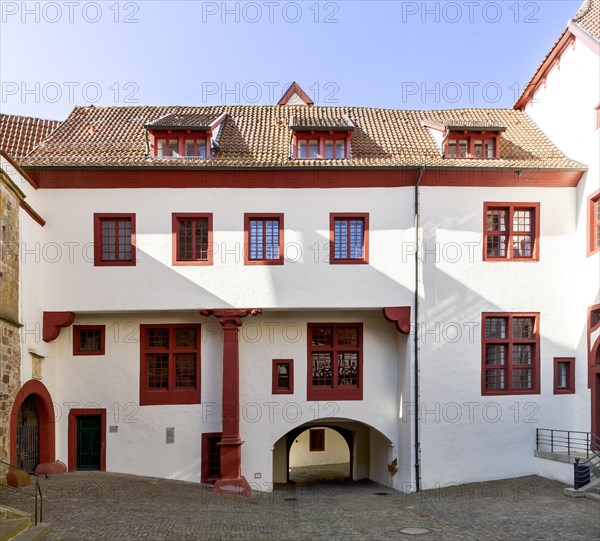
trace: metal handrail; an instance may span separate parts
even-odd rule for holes
[[[542,446],[550,447],[550,452],[555,452],[555,450],[566,450],[568,455],[576,451],[585,452],[587,458],[596,451],[600,449],[600,437],[593,433],[580,431],[572,431],[549,429],[536,429],[536,450],[540,451]]]
[[[39,522],[43,522],[43,494],[39,482],[39,478],[49,479],[49,475],[40,475],[36,473],[26,469],[10,463],[0,460],[0,463],[5,465],[27,473],[32,476],[36,477],[35,492],[35,506],[34,517],[35,525],[37,526]],[[38,493],[39,495],[39,521],[38,518]]]

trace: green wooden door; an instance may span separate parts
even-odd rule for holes
[[[101,449],[101,420],[100,416],[82,416],[77,418],[77,470],[99,470],[101,465],[100,459]]]

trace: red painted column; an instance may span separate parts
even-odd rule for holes
[[[221,452],[221,477],[215,484],[213,491],[244,496],[250,495],[252,491],[247,481],[241,474],[241,447],[244,442],[240,439],[239,428],[239,347],[238,337],[239,328],[242,324],[241,317],[260,314],[260,310],[231,310],[205,310],[200,313],[205,316],[215,315],[223,327],[223,378],[222,401],[222,438],[219,444]]]

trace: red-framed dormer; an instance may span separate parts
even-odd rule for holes
[[[500,159],[500,136],[507,129],[494,121],[481,121],[477,120],[456,122],[449,121],[423,120],[421,125],[433,131],[432,135],[437,139],[441,138],[440,148],[443,158],[450,159]]]
[[[211,159],[213,146],[218,145],[217,138],[227,114],[185,114],[171,113],[145,125],[147,132],[148,153],[150,157],[161,159],[179,158],[188,159]]]
[[[322,159],[338,160],[351,158],[351,137],[355,126],[347,115],[328,116],[327,118],[319,118],[311,112],[307,115],[292,117],[290,121],[290,126],[292,130],[291,151],[291,158],[300,160],[305,159],[317,160]]]

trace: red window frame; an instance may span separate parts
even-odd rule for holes
[[[201,337],[201,324],[141,324],[140,329],[140,405],[157,405],[196,404],[201,403],[200,387],[201,357]],[[178,389],[175,384],[176,380],[176,371],[175,354],[196,354],[195,379],[195,388],[182,387]],[[147,384],[148,376],[148,368],[147,355],[167,355],[168,359],[167,368],[167,389],[150,389]],[[175,331],[179,329],[194,329],[196,334],[196,347],[175,347]],[[168,347],[149,347],[147,331],[154,329],[168,329]]]
[[[600,251],[600,189],[588,197],[588,240],[587,255],[590,256]]]
[[[508,261],[531,262],[539,262],[540,224],[540,202],[534,202],[512,203],[506,202],[485,202],[483,210],[483,260],[491,262]],[[532,230],[530,234],[523,234],[526,232],[514,231],[513,226],[514,213],[520,211],[533,211]],[[498,230],[488,229],[487,213],[491,210],[505,210],[507,213],[505,230]],[[519,236],[531,236],[533,240],[533,244],[531,256],[523,256],[515,255],[514,244],[514,237]],[[505,256],[488,256],[488,241],[491,236],[500,236],[503,232],[506,240]]]
[[[320,452],[325,451],[325,429],[309,429],[309,452]]]
[[[333,323],[327,322],[325,323],[308,323],[307,328],[307,400],[363,400],[363,323]],[[338,385],[338,353],[357,353],[358,385]],[[331,386],[313,384],[313,354],[331,353]],[[358,346],[342,345],[338,343],[338,330],[345,327],[356,328],[358,332]],[[332,345],[313,345],[312,341],[313,335],[313,329],[322,329],[325,328],[332,328]]]
[[[330,227],[329,264],[369,264],[369,213],[330,213]],[[350,221],[359,219],[363,221],[363,241],[362,258],[356,258],[346,257],[342,258],[335,258],[336,248],[336,221]],[[351,244],[348,240],[346,252],[346,256],[350,255]],[[348,229],[346,238],[350,240],[350,225],[348,224]]]
[[[499,146],[499,135],[495,134],[471,133],[450,132],[444,143],[444,157],[448,159],[474,159],[481,160],[500,159]],[[485,150],[486,142],[493,142],[494,153],[493,157],[487,157]],[[475,157],[475,141],[482,141],[482,157]],[[467,141],[467,149],[466,156],[460,156],[460,141]],[[457,150],[457,156],[450,158],[450,142],[456,142]]]
[[[105,354],[105,325],[73,325],[73,356],[101,355]],[[92,350],[81,349],[81,344],[80,339],[82,331],[98,331],[100,334],[100,345],[98,349]]]
[[[595,122],[595,128],[596,130],[600,129],[600,104],[598,104],[595,108],[594,110],[595,112],[594,118]]]
[[[554,394],[575,394],[575,357],[558,357],[554,359]],[[566,365],[566,384],[563,386],[559,386],[559,365],[564,364]]]
[[[94,213],[94,266],[136,266],[136,213],[113,213],[109,214],[101,213]],[[130,259],[126,259],[104,260],[102,257],[103,245],[102,222],[111,220],[118,221],[122,221],[129,220],[131,224],[131,238],[130,242],[131,250],[131,255]],[[115,239],[118,239],[118,228],[117,226]],[[118,254],[118,241],[115,248]]]
[[[273,359],[272,364],[272,394],[293,394],[294,390],[294,366],[293,359]],[[288,383],[287,387],[279,385],[279,376],[278,369],[280,365],[286,365],[288,372]]]
[[[283,254],[284,252],[284,213],[244,213],[244,265],[284,265],[284,260]],[[252,221],[271,221],[277,219],[279,224],[278,237],[278,258],[266,259],[266,234],[267,236],[266,228],[263,227],[263,248],[262,252],[263,258],[251,259],[251,237],[250,230]]]
[[[292,154],[294,159],[308,160],[313,159],[349,159],[350,155],[350,138],[347,132],[331,132],[298,132],[294,134],[293,142],[292,146],[293,150]],[[334,155],[336,152],[336,142],[341,140],[345,141],[344,158],[325,158],[325,140],[334,140]],[[307,148],[310,140],[318,140],[318,157],[299,157],[298,145],[299,141],[306,141]]]
[[[207,132],[186,132],[160,131],[152,131],[152,156],[159,159],[169,159],[173,158],[192,159],[207,159],[211,157],[211,134]],[[178,156],[158,156],[158,139],[167,139],[167,149],[169,145],[168,140],[177,139],[178,143]],[[197,153],[198,141],[203,140],[205,141],[204,145],[205,157],[195,156],[186,156],[186,141],[191,139],[195,140],[194,148]]]
[[[215,483],[222,475],[215,476],[211,471],[210,465],[211,455],[211,444],[214,440],[222,438],[222,433],[218,433],[202,433],[201,446],[201,483]],[[220,458],[220,447],[216,447],[219,451],[219,460]]]
[[[213,217],[212,213],[172,213],[172,262],[173,266],[209,266],[213,264]],[[192,228],[192,249],[194,258],[189,260],[179,259],[179,223],[184,220],[206,220],[208,231],[207,240],[207,257],[204,259],[196,259],[195,240],[195,228]]]
[[[540,314],[533,312],[522,313],[518,312],[483,312],[482,317],[481,344],[482,344],[481,353],[482,366],[481,373],[481,396],[504,395],[527,395],[540,393],[540,334],[539,330],[540,320]],[[504,338],[487,338],[486,333],[486,318],[502,318],[506,319]],[[534,324],[531,338],[514,337],[513,333],[514,327],[514,320],[520,318],[534,318]],[[514,346],[533,345],[531,364],[514,364]],[[493,364],[487,362],[487,345],[505,345],[504,364]],[[531,369],[531,388],[526,388],[513,387],[514,370]],[[503,370],[504,387],[499,389],[486,386],[486,370]]]

